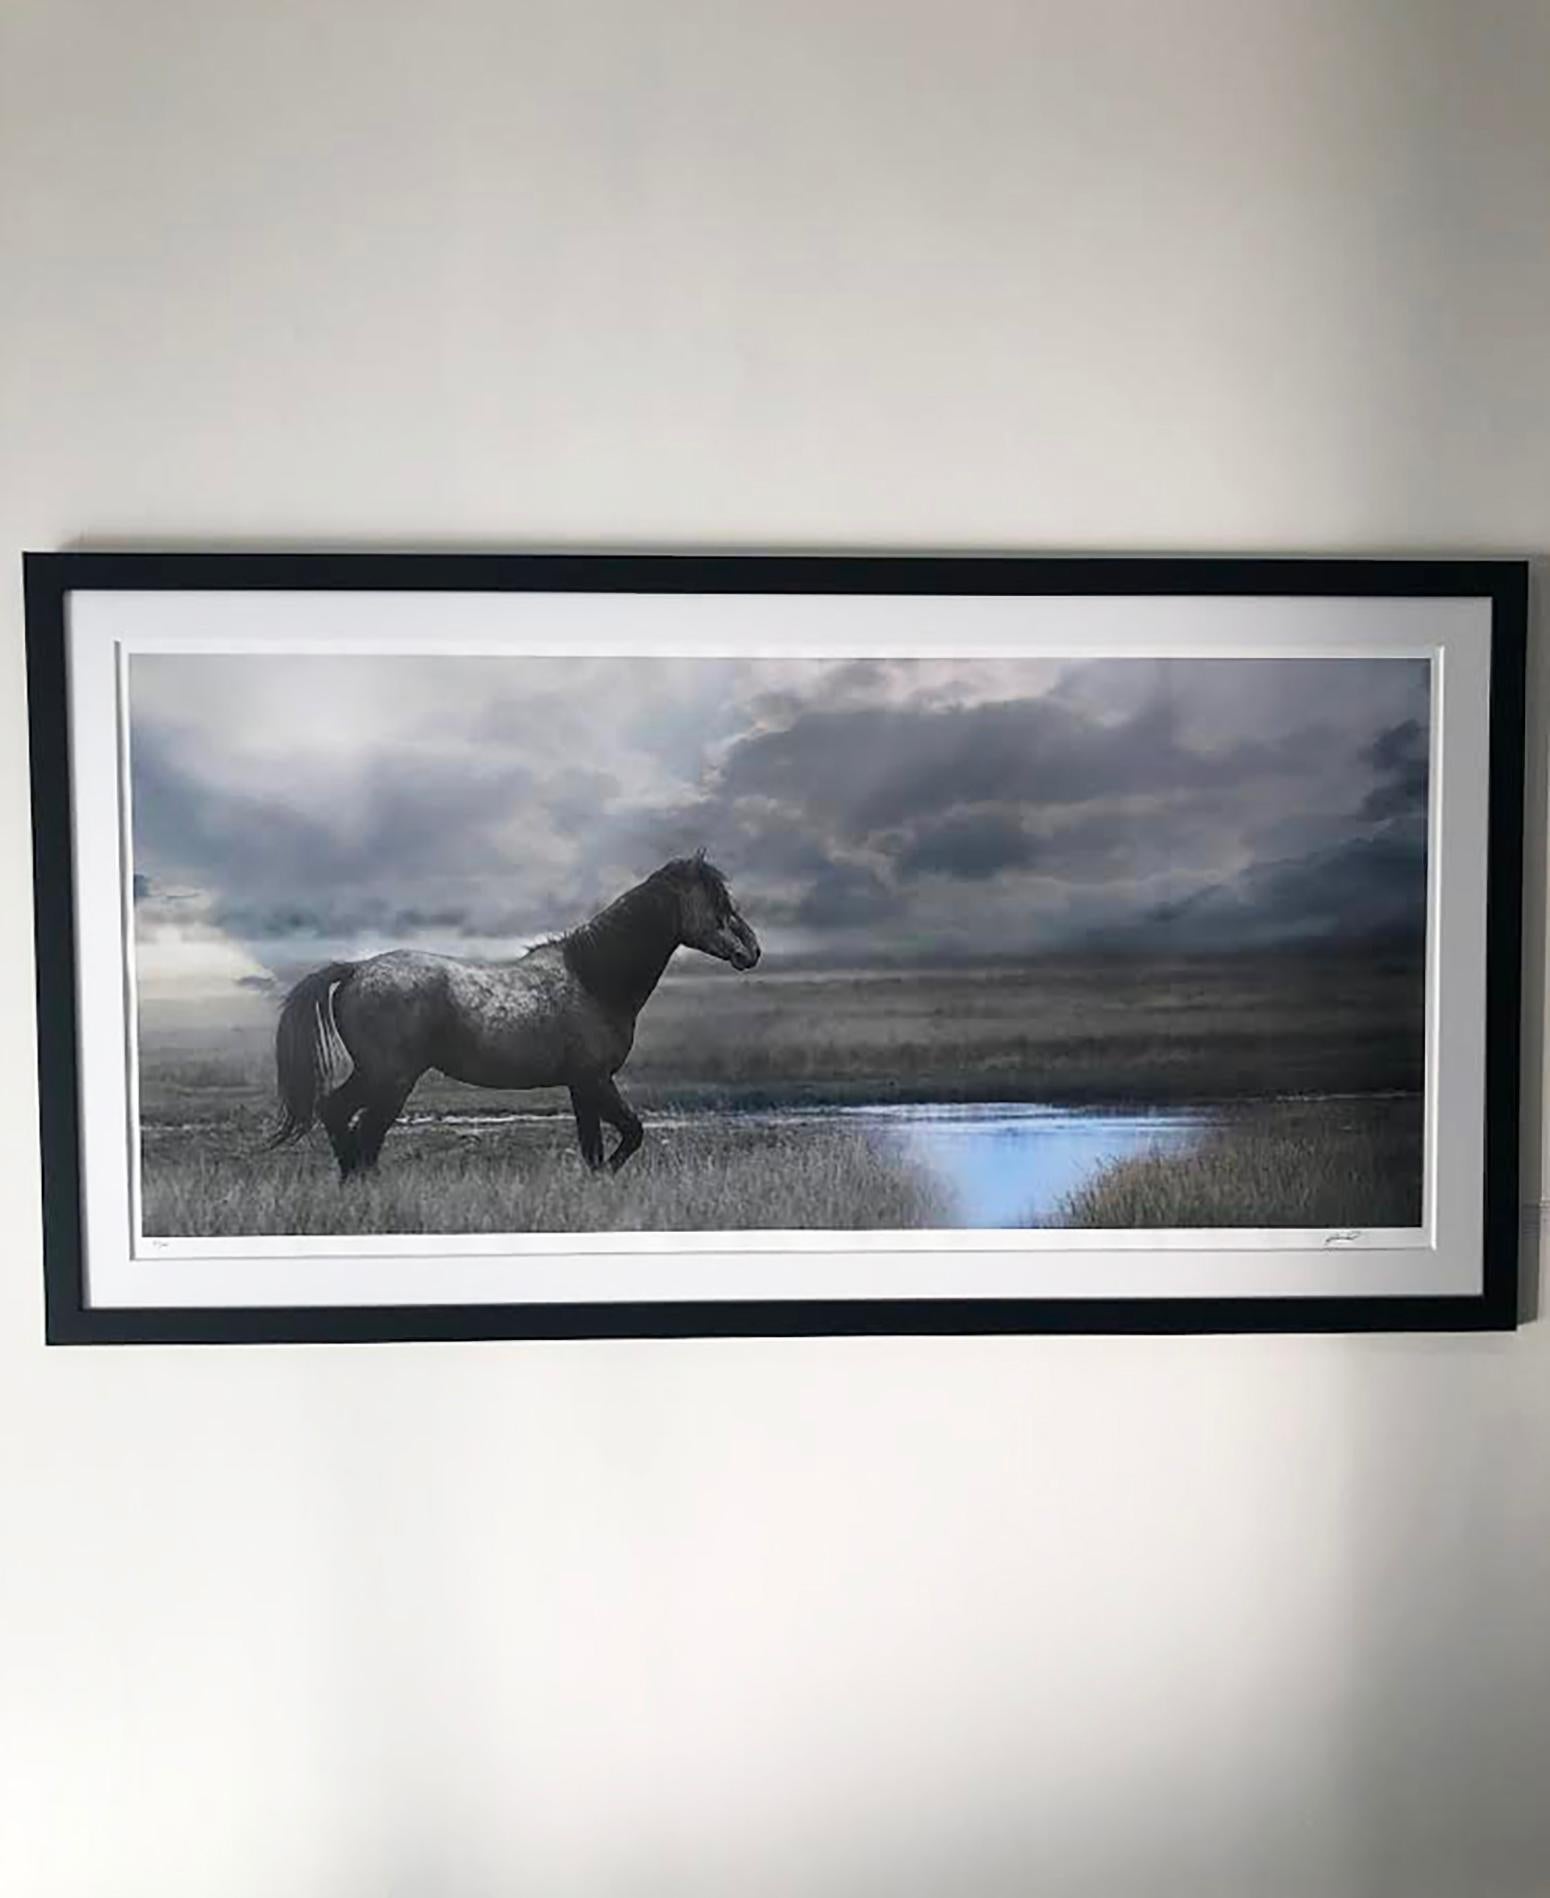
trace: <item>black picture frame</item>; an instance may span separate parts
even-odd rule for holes
[[[1525,668],[1528,566],[1519,560],[1444,559],[827,555],[59,552],[24,556],[32,800],[46,1334],[49,1343],[323,1343],[392,1340],[539,1339],[819,1334],[1272,1332],[1511,1329],[1517,1319],[1518,1174]],[[1139,594],[1489,599],[1491,633],[1489,827],[1486,974],[1483,1276],[1472,1295],[1008,1300],[964,1299],[180,1309],[95,1308],[89,1301],[82,1240],[75,928],[66,629],[69,598],[79,590],[534,591],[855,594]]]

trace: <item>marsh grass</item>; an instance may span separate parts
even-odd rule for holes
[[[1409,1099],[1267,1105],[1223,1120],[1192,1150],[1131,1158],[1109,1167],[1064,1202],[1060,1225],[1113,1229],[1257,1227],[1357,1228],[1418,1226],[1422,1215],[1422,1134],[1419,1100]]]
[[[664,1127],[619,1176],[589,1174],[580,1160],[568,1126],[483,1130],[476,1140],[433,1127],[397,1130],[391,1160],[378,1174],[342,1187],[325,1149],[315,1145],[273,1153],[230,1153],[219,1140],[170,1136],[149,1144],[145,1155],[143,1224],[148,1236],[668,1231],[790,1228],[899,1229],[943,1224],[944,1208],[928,1181],[860,1136],[838,1133],[818,1143],[762,1129],[757,1137],[717,1121],[704,1127]]]

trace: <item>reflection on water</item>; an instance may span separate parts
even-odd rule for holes
[[[1059,1223],[1062,1202],[1111,1163],[1145,1153],[1176,1151],[1190,1144],[1208,1122],[1204,1112],[1187,1110],[1105,1112],[1030,1104],[988,1103],[867,1106],[821,1110],[777,1116],[788,1127],[793,1119],[836,1120],[872,1131],[923,1169],[950,1195],[952,1223],[965,1227],[991,1228]]]

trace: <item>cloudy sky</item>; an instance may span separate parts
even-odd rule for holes
[[[578,921],[668,857],[705,845],[773,956],[853,966],[884,959],[958,963],[1090,946],[1247,948],[1324,938],[1419,937],[1424,927],[1428,669],[1408,659],[789,660],[135,655],[130,676],[133,841],[141,980],[173,987],[259,986],[326,957],[410,943],[473,956],[500,956]]]

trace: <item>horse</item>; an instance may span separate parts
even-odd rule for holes
[[[420,1077],[432,1068],[456,1080],[487,1088],[568,1087],[581,1154],[590,1169],[618,1171],[643,1144],[643,1124],[620,1093],[614,1078],[631,1051],[637,1019],[678,947],[689,947],[746,972],[760,961],[760,943],[734,903],[724,877],[701,853],[670,860],[571,932],[536,945],[511,965],[488,965],[415,950],[394,950],[356,962],[332,962],[306,975],[289,991],[275,1032],[279,1115],[269,1146],[290,1146],[321,1119],[344,1180],[375,1167],[385,1138]],[[340,1043],[353,1064],[347,1077],[334,1085]],[[618,1142],[604,1158],[604,1122],[617,1131]]]

